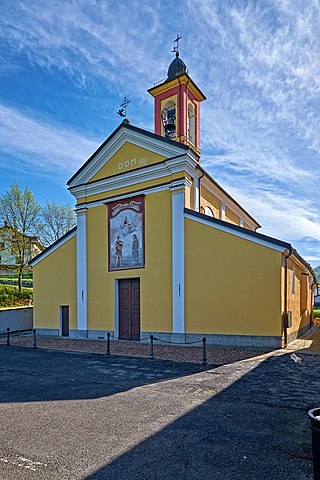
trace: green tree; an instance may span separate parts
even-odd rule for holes
[[[8,191],[0,195],[0,217],[5,226],[2,230],[8,236],[9,233],[11,248],[11,253],[15,259],[16,269],[18,273],[18,279],[19,291],[22,292],[22,275],[32,256],[32,243],[36,238],[39,227],[39,217],[40,207],[35,200],[33,195],[27,186],[23,192],[15,180]]]
[[[41,210],[41,227],[39,233],[40,238],[41,242],[44,246],[49,246],[60,238],[76,225],[76,218],[75,214],[73,210],[70,206],[66,205],[58,205],[53,201],[51,202],[47,202],[45,206]]]

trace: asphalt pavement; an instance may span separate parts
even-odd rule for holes
[[[204,368],[198,364],[130,357],[68,352],[0,345],[0,478],[4,480],[118,479],[161,480],[169,479],[266,480],[312,480],[311,436],[307,410],[320,405],[319,370],[319,356],[286,351]]]

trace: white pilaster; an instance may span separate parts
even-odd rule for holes
[[[86,218],[87,208],[77,211],[77,329],[87,331],[87,251],[86,228]]]
[[[195,176],[194,181],[194,210],[197,212],[201,211],[200,210],[199,199],[200,201],[200,178],[196,178]]]
[[[223,202],[221,205],[221,220],[225,220],[226,214],[226,206]]]
[[[172,302],[173,324],[173,333],[185,333],[185,321],[184,290],[184,267],[185,263],[184,252],[185,248],[184,231],[184,191],[172,191]]]

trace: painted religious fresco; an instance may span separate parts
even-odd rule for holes
[[[109,220],[108,224],[109,232],[109,271],[139,268],[144,267],[144,196],[141,196],[133,198],[127,199],[108,204]]]

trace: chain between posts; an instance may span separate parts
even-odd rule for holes
[[[150,340],[149,358],[151,359],[155,359],[154,350],[154,340],[159,341],[167,344],[176,345],[183,345],[198,344],[201,342],[198,340],[199,341],[181,343],[168,341],[160,339],[151,334],[150,336],[139,340],[141,341]],[[206,341],[207,343],[206,337],[203,337],[201,341],[202,343],[202,360],[201,365],[206,367],[207,363],[206,346]],[[109,356],[111,355],[110,343],[110,339],[111,335],[110,332],[107,332],[107,338],[106,355]],[[118,338],[113,335],[113,337],[112,335],[113,340],[119,340]]]
[[[155,359],[154,350],[154,340],[164,343],[174,345],[182,345],[199,344],[200,341],[188,342],[183,343],[173,342],[160,339],[151,334],[151,335],[140,340],[141,341],[150,340],[150,344],[149,357],[151,359]],[[206,341],[207,343],[206,336],[201,339],[202,345],[202,360],[201,365],[206,367],[207,363]],[[111,355],[110,340],[111,335],[110,332],[107,332],[107,338],[106,355],[109,356]],[[32,329],[33,337],[33,348],[37,349],[36,328]],[[6,334],[7,338],[6,345],[10,347],[10,334],[16,332],[12,332],[8,326]],[[113,339],[119,339],[113,335]]]

